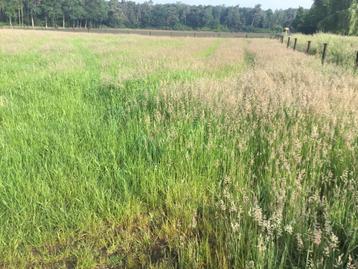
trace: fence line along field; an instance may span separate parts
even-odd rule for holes
[[[357,239],[358,171],[358,79],[350,71],[328,63],[323,70],[317,59],[287,49],[274,39],[201,38],[157,37],[130,35],[90,34],[11,30],[0,30],[0,267],[5,268],[320,268],[356,268],[358,259]]]
[[[308,41],[311,41],[309,49],[308,54],[314,55],[322,57],[325,42],[327,45],[327,51],[326,60],[331,63],[350,69],[357,68],[358,37],[354,36],[341,36],[330,34],[320,33],[313,35],[295,34],[290,37],[290,47],[293,48],[294,46],[294,40],[297,39],[296,50],[303,52],[307,52]],[[286,46],[289,37],[285,37],[284,40]]]

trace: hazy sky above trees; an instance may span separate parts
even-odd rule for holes
[[[300,6],[307,8],[310,8],[314,0],[181,0],[181,2],[188,4],[201,5],[219,5],[234,6],[239,4],[242,7],[252,7],[257,4],[261,4],[263,9],[284,9],[292,7],[296,8]],[[154,3],[173,3],[178,2],[177,0],[153,0]],[[136,0],[139,2],[144,2],[144,0]]]

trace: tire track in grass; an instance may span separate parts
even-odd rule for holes
[[[250,46],[251,41],[248,41],[244,49],[244,57],[245,69],[247,69],[254,68],[256,64],[256,57],[255,53],[251,52],[248,48],[249,44]]]
[[[209,47],[199,53],[199,57],[203,59],[208,59],[214,55],[215,53],[219,48],[222,42],[222,40],[220,39],[216,39]]]
[[[244,48],[244,59],[245,69],[251,69],[255,67],[256,65],[256,54],[254,52],[250,51],[248,47],[250,46],[251,42],[250,40],[247,40],[246,44]]]
[[[253,53],[247,50],[245,50],[244,61],[244,62],[246,66],[246,68],[251,68],[255,67],[256,61],[256,55]]]

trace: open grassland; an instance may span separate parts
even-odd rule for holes
[[[92,28],[88,29],[84,28],[57,28],[47,27],[49,28],[41,27],[35,27],[33,28],[29,26],[24,28],[24,27],[13,26],[11,27],[7,25],[2,26],[0,21],[0,29],[8,29],[33,30],[64,32],[80,33],[84,33],[121,34],[131,34],[153,36],[190,37],[204,37],[208,38],[212,37],[229,38],[268,38],[272,36],[272,34],[268,32],[261,32],[256,33],[252,32],[234,32],[206,31],[198,31],[190,30],[186,31],[182,30],[170,30],[148,29],[121,28]]]
[[[288,50],[275,40],[153,37],[58,33],[1,30],[0,38],[0,267],[7,268],[319,268],[356,268],[358,259],[357,229],[358,225],[358,78],[336,66],[326,65],[323,70],[315,58]]]
[[[328,44],[327,51],[327,61],[346,68],[350,70],[353,70],[355,66],[355,63],[358,50],[358,37],[354,36],[341,36],[332,34],[318,33],[320,34],[310,35],[296,34],[291,37],[291,42],[290,47],[292,48],[294,44],[294,38],[298,38],[297,46],[297,50],[304,52],[306,52],[307,46],[308,41],[312,41],[311,46],[309,53],[316,56],[321,57],[323,52],[323,44],[326,43]],[[287,37],[285,37],[285,44],[287,44]]]

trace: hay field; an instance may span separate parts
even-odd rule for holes
[[[329,64],[322,68],[318,60],[285,48],[277,40],[161,37],[45,32],[0,29],[0,268],[343,268],[356,268],[358,259],[358,134],[358,79],[352,73]]]

